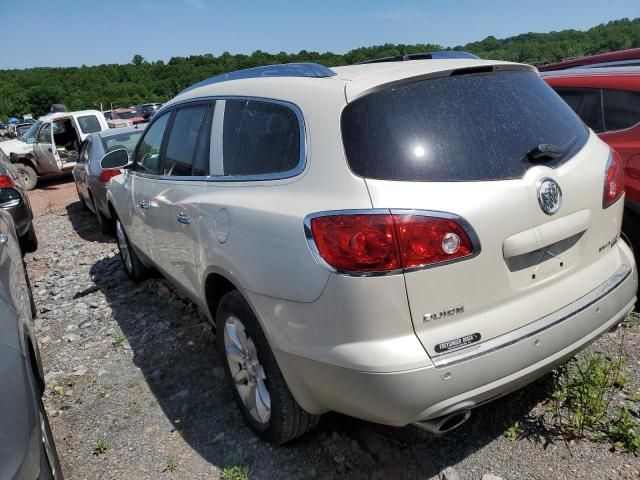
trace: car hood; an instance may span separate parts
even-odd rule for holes
[[[0,142],[0,147],[7,156],[11,153],[22,154],[31,152],[33,150],[33,146],[22,141],[15,139]]]

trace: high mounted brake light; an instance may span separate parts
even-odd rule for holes
[[[377,211],[348,211],[332,213],[328,212],[309,216],[306,221],[308,239],[315,254],[330,267],[340,272],[353,273],[384,273],[421,268],[471,257],[479,253],[479,242],[475,241],[475,234],[463,219],[451,215],[438,212],[409,212],[395,211],[384,213]]]

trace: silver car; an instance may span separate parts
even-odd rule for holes
[[[23,266],[22,254],[10,214],[0,209],[0,380],[3,386],[0,397],[0,479],[58,480],[63,478],[42,398],[44,391],[44,377],[32,319],[34,308],[27,275]]]
[[[440,433],[462,425],[474,407],[518,389],[559,365],[624,319],[636,301],[637,274],[633,253],[620,238],[624,199],[622,166],[618,155],[610,150],[541,79],[536,69],[528,65],[475,59],[456,51],[330,69],[316,64],[269,66],[231,73],[205,81],[181,93],[156,113],[130,159],[125,151],[110,152],[103,165],[127,169],[109,185],[108,200],[117,217],[116,229],[122,260],[130,278],[140,281],[153,266],[198,304],[215,324],[229,384],[247,421],[263,438],[279,444],[312,428],[324,412],[333,411],[397,427],[412,424]]]
[[[83,206],[94,213],[101,231],[106,234],[113,233],[113,221],[111,212],[108,207],[106,199],[106,193],[109,182],[112,177],[120,174],[119,170],[106,170],[101,167],[101,160],[108,152],[123,148],[130,152],[132,151],[144,131],[144,127],[126,127],[128,128],[112,129],[90,134],[81,146],[78,160],[72,171],[78,194]]]

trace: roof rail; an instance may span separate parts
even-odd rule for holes
[[[235,71],[216,76],[210,78],[195,84],[185,89],[179,93],[184,93],[193,89],[204,86],[232,80],[267,77],[294,77],[323,78],[335,76],[335,72],[324,66],[316,63],[291,63],[287,64],[268,65]]]
[[[424,53],[417,53],[393,56],[359,62],[358,64],[368,64],[375,63],[394,62],[414,60],[443,59],[481,59],[476,55],[468,52],[452,50],[446,51],[439,51]]]

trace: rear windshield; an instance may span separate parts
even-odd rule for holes
[[[102,145],[106,153],[110,152],[114,150],[124,148],[131,154],[135,147],[143,132],[141,129],[140,131],[121,133],[104,137],[101,138]]]
[[[562,146],[566,153],[555,158],[543,158],[545,166],[556,167],[574,155],[585,143],[589,134],[581,120],[534,71],[511,72],[478,73],[422,80],[372,93],[354,101],[343,110],[341,121],[343,140],[349,165],[355,174],[368,178],[391,180],[436,181],[464,181],[520,178],[533,164],[527,160],[526,153],[542,143]]]

